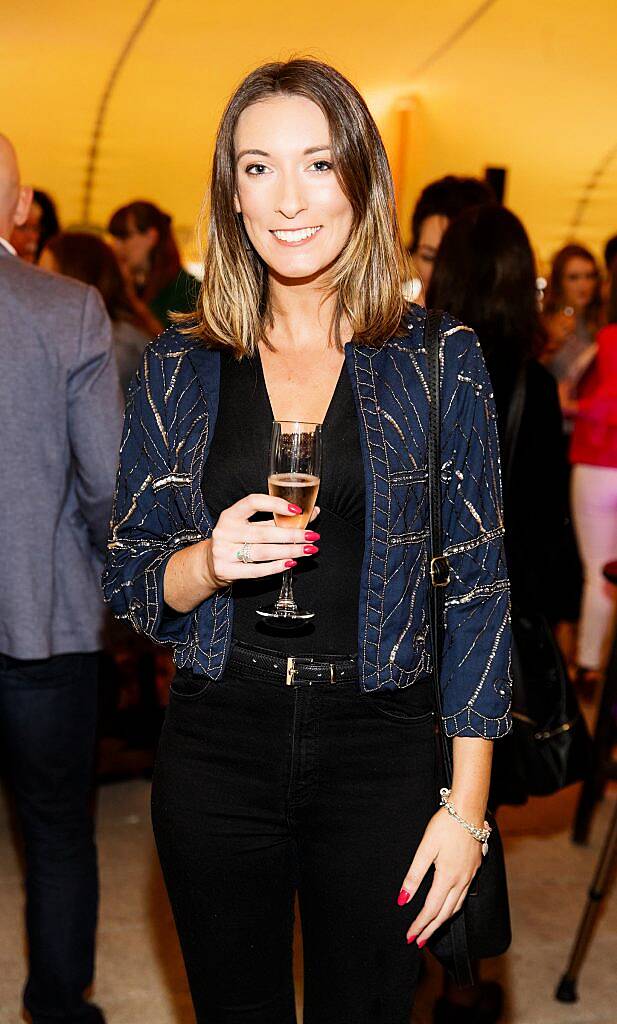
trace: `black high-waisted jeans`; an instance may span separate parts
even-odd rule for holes
[[[409,1024],[421,953],[406,943],[406,931],[426,897],[427,883],[408,906],[399,908],[395,899],[428,820],[437,808],[434,719],[430,681],[426,680],[394,694],[360,695],[356,683],[286,687],[268,681],[228,674],[222,683],[204,683],[203,677],[176,676],[158,752],[153,784],[152,807],[156,841],[182,947],[198,1024],[295,1024],[292,967],[293,906],[296,890],[299,896],[305,964],[304,1024]]]

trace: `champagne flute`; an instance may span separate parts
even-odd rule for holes
[[[301,514],[294,516],[274,514],[275,523],[278,527],[304,529],[308,523],[314,507],[320,483],[322,445],[321,440],[321,424],[298,421],[274,421],[271,438],[268,489],[270,495],[283,498],[287,502],[302,509]],[[279,625],[294,625],[314,618],[315,612],[298,607],[293,596],[292,579],[292,569],[284,571],[280,595],[275,603],[257,609],[257,614],[263,618]]]

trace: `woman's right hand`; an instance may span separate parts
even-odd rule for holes
[[[269,512],[293,518],[302,511],[283,499],[264,494],[250,494],[222,512],[208,542],[198,545],[204,563],[203,568],[205,580],[216,588],[224,587],[239,579],[258,578],[279,574],[296,564],[298,558],[309,557],[317,553],[316,543],[319,539],[319,534],[309,530],[276,526],[274,519],[261,522],[250,522],[250,518],[257,512]],[[245,564],[237,556],[245,542],[250,545],[250,562]],[[319,515],[319,508],[315,507],[309,521]]]

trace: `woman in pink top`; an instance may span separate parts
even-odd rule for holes
[[[613,271],[608,310],[608,323],[597,335],[597,356],[591,369],[580,387],[569,460],[573,463],[572,484],[572,507],[574,524],[584,572],[583,598],[578,640],[577,659],[581,675],[589,684],[599,679],[605,667],[613,632],[617,591],[603,576],[603,568],[606,563],[617,558],[617,274]]]

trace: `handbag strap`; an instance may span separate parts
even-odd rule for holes
[[[433,663],[433,679],[435,703],[437,712],[446,787],[451,788],[453,771],[451,746],[444,729],[440,678],[445,628],[445,599],[444,590],[449,581],[449,564],[443,553],[441,476],[441,414],[440,391],[440,356],[439,333],[442,316],[441,310],[428,310],[425,323],[424,338],[428,367],[429,403],[428,458],[428,486],[430,553],[430,598],[429,605]]]

